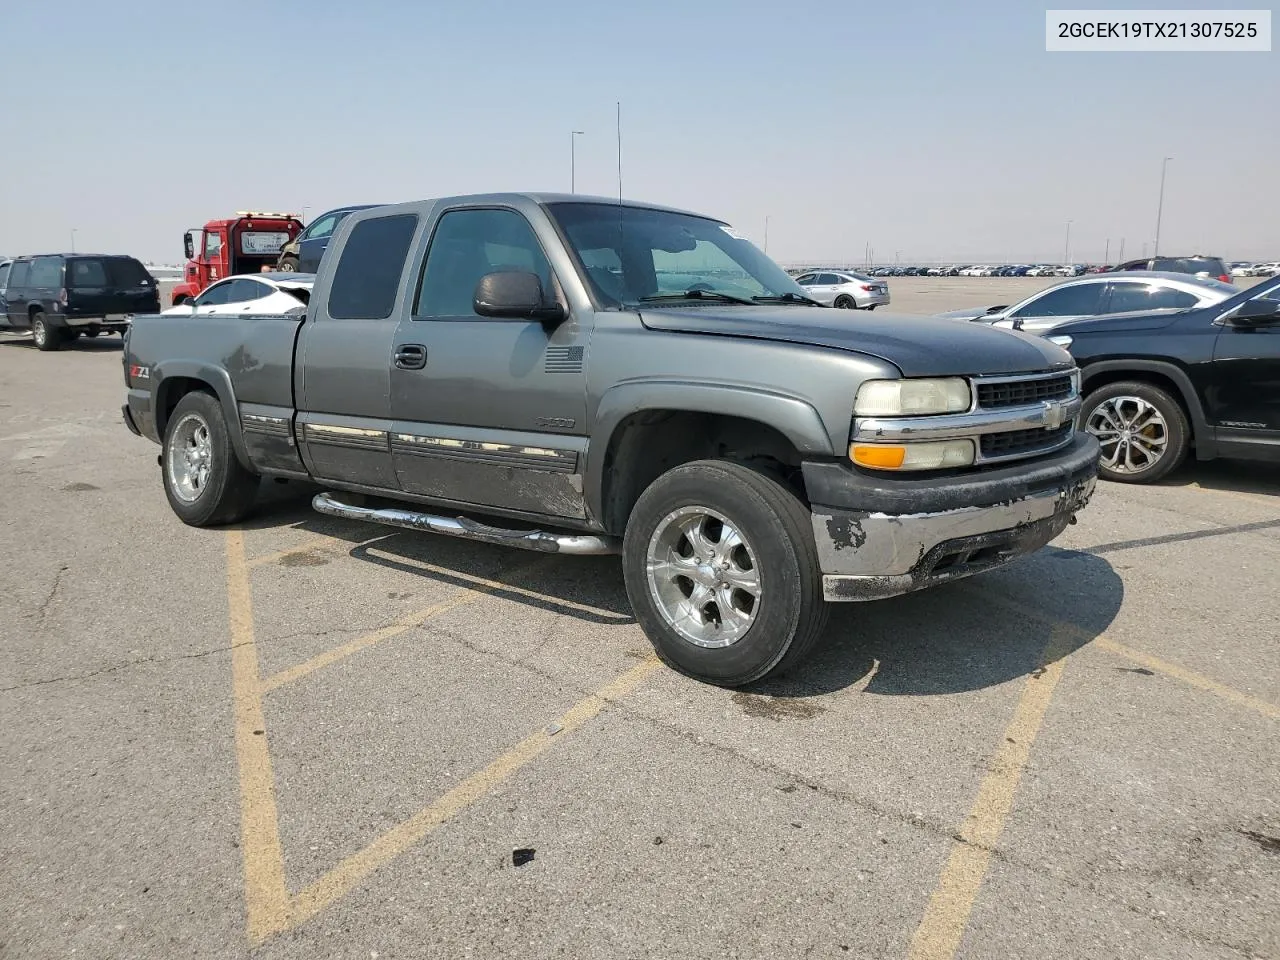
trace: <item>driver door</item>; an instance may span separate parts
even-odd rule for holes
[[[490,207],[446,209],[435,225],[410,308],[396,332],[390,383],[392,457],[400,484],[406,492],[454,502],[580,519],[586,517],[581,479],[586,441],[586,364],[590,325],[573,315],[550,330],[537,320],[487,318],[474,313],[475,284],[486,274],[506,269],[537,274],[548,299],[557,296],[557,280],[531,224],[514,208]]]

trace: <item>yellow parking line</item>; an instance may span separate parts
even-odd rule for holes
[[[278,561],[283,558],[292,554],[321,550],[339,544],[350,546],[356,546],[359,542],[344,541],[339,538],[323,535],[312,538],[300,544],[264,555],[251,558],[247,563],[250,569]]]
[[[1102,633],[1094,634],[1079,625],[1048,615],[988,588],[983,595],[998,604],[1037,621],[1065,631],[1091,645],[1142,664],[1152,670],[1273,718],[1280,718],[1280,706],[1253,696],[1174,663],[1128,646]]]
[[[1100,635],[1092,642],[1096,646],[1129,659],[1150,669],[1221,697],[1239,705],[1256,711],[1273,719],[1280,719],[1280,707],[1269,702],[1213,680],[1205,676],[1165,660],[1127,646],[1105,635]]]
[[[260,689],[264,694],[370,647],[383,640],[394,637],[420,626],[428,620],[447,611],[479,599],[492,591],[484,588],[476,589],[468,587],[457,591],[445,600],[409,615],[394,623],[324,652],[302,663],[274,674],[261,682]]]
[[[304,922],[343,896],[372,873],[420,841],[452,817],[496,788],[522,767],[546,751],[555,740],[575,731],[595,717],[611,702],[629,693],[659,665],[654,657],[633,667],[604,687],[582,700],[558,719],[561,730],[555,735],[540,731],[520,742],[487,766],[473,774],[434,802],[343,861],[321,878],[291,899],[290,926]]]
[[[1020,780],[1064,667],[1063,657],[1068,651],[1067,632],[1055,627],[1045,648],[1042,668],[1029,676],[1000,746],[990,761],[989,772],[980,785],[977,797],[954,844],[924,916],[915,933],[907,955],[910,960],[950,960],[957,951],[995,847],[1009,815]]]
[[[241,838],[249,940],[256,942],[279,930],[288,902],[269,749],[259,684],[259,668],[255,642],[251,595],[242,532],[229,530],[226,541],[228,595],[232,660],[235,747],[239,770],[242,821]]]
[[[554,735],[545,728],[525,739],[413,816],[345,860],[295,896],[287,888],[262,694],[288,679],[260,680],[255,638],[249,570],[242,531],[228,531],[226,543],[228,600],[231,637],[235,742],[241,791],[241,839],[248,938],[252,946],[302,923],[341,898],[364,879],[501,784],[548,749],[555,739],[570,735],[640,684],[659,664],[656,658],[649,657],[577,703],[559,718]],[[423,612],[431,616],[508,585],[494,581],[478,581],[483,588],[469,588]],[[366,646],[386,637],[388,628],[363,638]],[[395,625],[407,630],[422,620]]]

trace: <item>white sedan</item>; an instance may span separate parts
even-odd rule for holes
[[[290,272],[266,272],[228,277],[209,286],[193,301],[164,310],[163,315],[193,315],[198,316],[216,314],[262,315],[280,315],[305,311],[315,278],[314,274]]]

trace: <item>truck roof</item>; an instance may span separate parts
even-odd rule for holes
[[[479,194],[432,198],[386,205],[369,209],[386,209],[416,207],[423,205],[466,203],[514,204],[520,202],[531,202],[535,204],[564,204],[571,203],[620,205],[625,207],[654,210],[699,217],[717,222],[725,221],[696,212],[643,201],[601,196],[540,192],[504,192],[502,193]],[[352,215],[368,214],[365,209]]]

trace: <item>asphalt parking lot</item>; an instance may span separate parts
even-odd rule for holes
[[[119,337],[80,342],[63,353],[38,354],[24,336],[0,334],[0,536],[9,574],[0,609],[0,957],[509,957],[1242,958],[1280,955],[1280,469],[1251,464],[1189,465],[1159,487],[1102,486],[1078,523],[1046,550],[999,571],[903,599],[837,607],[817,656],[796,676],[742,693],[702,686],[659,667],[629,612],[616,558],[549,557],[323,518],[308,509],[309,489],[271,484],[255,517],[234,530],[189,529],[169,512],[156,466],[158,448],[123,428]],[[914,313],[1010,300],[1028,280],[891,279],[896,307]]]

